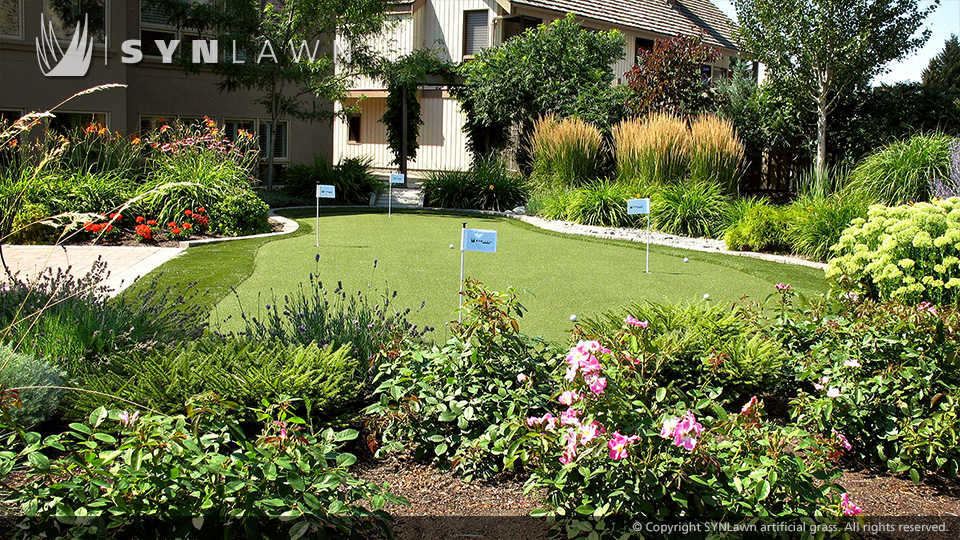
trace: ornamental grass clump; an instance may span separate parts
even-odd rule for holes
[[[929,302],[939,305],[958,305],[960,284],[960,197],[945,200],[892,207],[873,205],[868,211],[866,219],[855,219],[832,248],[837,255],[828,265],[827,276],[843,286],[881,300],[892,300],[912,305]]]
[[[740,169],[744,154],[744,146],[737,136],[732,122],[713,115],[703,115],[693,120],[690,126],[691,135],[689,156],[691,181],[701,181],[718,184],[726,194],[730,195],[738,193]]]
[[[858,192],[870,195],[873,202],[890,205],[895,205],[930,200],[929,184],[936,179],[950,178],[949,146],[952,140],[949,136],[937,133],[916,135],[907,140],[892,143],[863,159],[851,172],[850,192]]]
[[[686,123],[677,116],[661,113],[654,113],[641,120],[625,120],[613,128],[613,136],[618,177],[622,180],[643,187],[670,185],[683,180],[687,175],[690,159],[691,136]]]
[[[604,169],[606,148],[601,133],[595,126],[577,118],[558,119],[555,115],[548,115],[536,122],[530,145],[530,151],[533,158],[533,177],[541,184],[558,187],[576,187],[592,181],[600,177]]]

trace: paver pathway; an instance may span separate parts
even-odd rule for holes
[[[146,274],[158,266],[182,253],[184,248],[90,246],[35,246],[3,245],[3,257],[12,272],[19,273],[21,277],[31,281],[46,268],[59,269],[70,268],[73,276],[78,277],[85,275],[100,257],[105,263],[110,276],[102,283],[111,289],[108,293],[113,296],[130,286],[136,279]],[[0,279],[5,279],[6,275],[0,269]]]

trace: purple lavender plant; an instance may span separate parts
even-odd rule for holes
[[[950,163],[950,177],[945,179],[936,178],[930,182],[930,194],[932,198],[943,199],[947,199],[953,197],[960,197],[960,139],[956,139],[950,145],[949,159]]]

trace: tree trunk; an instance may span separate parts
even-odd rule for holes
[[[821,185],[825,179],[827,168],[827,135],[828,113],[827,109],[828,105],[828,88],[826,82],[821,82],[817,99],[817,109],[818,113],[817,130],[817,144],[816,175],[818,181]]]
[[[268,145],[267,149],[268,157],[267,162],[268,166],[267,171],[267,191],[273,191],[274,172],[274,166],[275,154],[274,150],[276,141],[278,120],[275,112],[271,117],[270,129],[268,135]]]

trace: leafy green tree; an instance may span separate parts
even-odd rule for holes
[[[960,93],[960,39],[953,33],[950,38],[945,42],[943,50],[936,56],[930,60],[929,66],[922,71],[922,81],[925,86],[936,86],[946,90]]]
[[[643,115],[652,110],[669,112],[683,116],[701,113],[712,107],[715,101],[712,86],[704,83],[701,66],[721,60],[721,53],[717,49],[704,44],[701,36],[677,36],[672,38],[656,40],[653,49],[640,51],[637,64],[625,75],[632,93],[629,104],[636,113]]]
[[[551,113],[564,118],[585,112],[590,117],[609,119],[609,114],[596,110],[597,103],[617,107],[617,100],[608,97],[622,92],[611,85],[614,78],[612,64],[624,55],[624,38],[618,30],[595,32],[582,28],[571,13],[563,18],[527,31],[498,46],[483,49],[473,60],[462,65],[459,70],[465,78],[465,85],[454,90],[455,94],[467,116],[467,131],[475,157],[480,157],[492,148],[502,148],[508,141],[510,128],[519,127],[522,133],[529,133],[538,118]]]
[[[181,28],[213,30],[227,58],[207,66],[220,76],[219,88],[223,91],[255,90],[261,96],[255,101],[263,106],[270,119],[268,147],[267,189],[273,188],[274,149],[279,119],[290,118],[306,121],[330,120],[336,114],[329,103],[344,99],[352,76],[369,70],[374,57],[366,39],[381,33],[387,24],[386,10],[391,3],[387,0],[291,0],[264,2],[257,0],[226,0],[214,9],[202,3],[185,3],[180,0],[154,0],[168,16],[171,23]],[[350,45],[350,55],[337,55],[334,41],[337,37]],[[183,59],[180,64],[189,71],[196,71],[203,66]]]
[[[822,176],[826,171],[828,116],[836,106],[841,95],[851,88],[866,85],[876,75],[884,72],[888,63],[902,58],[915,51],[928,39],[930,32],[926,30],[914,35],[934,6],[921,10],[915,0],[734,0],[740,28],[739,46],[765,65],[769,76],[791,92],[805,100],[817,111],[817,153],[816,170]]]

